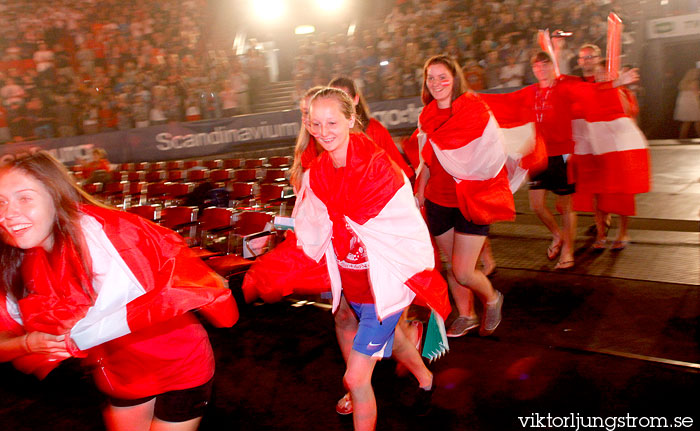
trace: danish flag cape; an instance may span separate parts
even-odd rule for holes
[[[345,236],[347,230],[334,228],[347,222],[367,248],[370,279],[378,315],[381,319],[409,305],[415,297],[421,305],[426,305],[446,319],[451,310],[445,281],[435,268],[434,251],[426,225],[418,210],[408,181],[388,155],[365,135],[351,133],[347,162],[342,180],[338,184],[330,185],[328,180],[334,177],[334,169],[329,154],[324,151],[305,174],[294,211],[296,234],[290,233],[282,244],[256,261],[246,275],[243,285],[243,290],[247,301],[259,296],[270,303],[292,293],[318,293],[329,290],[333,291],[333,311],[337,308],[340,298],[341,285],[335,252],[330,240],[333,235]],[[338,244],[348,243],[341,239]]]
[[[59,250],[49,254],[39,247],[26,252],[21,269],[27,295],[16,302],[4,295],[0,296],[0,330],[8,330],[18,335],[32,331],[41,331],[57,335],[69,334],[68,347],[74,356],[87,356],[85,350],[196,309],[217,327],[231,326],[238,320],[238,311],[230,290],[226,288],[223,281],[189,250],[179,235],[133,214],[91,206],[84,205],[79,208],[82,215],[80,224],[90,257],[93,276],[92,281],[84,273],[77,254],[71,245],[62,244]],[[58,361],[40,354],[28,354],[13,361],[16,368],[24,372],[33,373],[42,378],[58,365]]]
[[[649,192],[650,186],[650,169],[648,145],[645,137],[634,121],[625,111],[627,100],[621,88],[607,88],[599,86],[593,100],[583,104],[584,120],[576,120],[574,128],[575,153],[572,157],[573,178],[576,183],[577,193],[616,194],[620,193],[633,194]]]
[[[452,114],[444,124],[434,124],[438,108],[435,100],[424,107],[419,119],[419,143],[423,160],[429,165],[434,155],[446,171],[455,178],[459,207],[466,219],[478,224],[490,224],[497,221],[514,220],[515,216],[514,202],[508,176],[517,177],[514,181],[518,185],[525,179],[525,173],[515,161],[509,170],[505,167],[508,160],[505,150],[504,136],[496,120],[485,103],[474,93],[468,91],[455,100],[451,104]]]

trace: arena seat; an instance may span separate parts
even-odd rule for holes
[[[243,166],[246,168],[259,168],[263,166],[266,159],[262,158],[251,158],[249,159],[245,159]]]
[[[246,182],[257,181],[257,170],[254,168],[245,168],[243,169],[238,169],[234,171],[234,180],[238,182]]]
[[[287,167],[291,165],[292,159],[290,156],[273,156],[268,158],[268,162],[269,166],[274,167]]]
[[[132,206],[126,209],[127,212],[133,213],[138,215],[150,221],[154,222],[158,222],[160,219],[160,206],[156,205],[135,205],[137,206]]]

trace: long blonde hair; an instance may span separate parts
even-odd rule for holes
[[[311,136],[306,127],[303,120],[296,140],[293,163],[290,169],[290,182],[297,190],[300,186],[303,173],[302,158],[303,153],[305,152],[311,139]],[[310,103],[310,100],[316,93],[324,88],[323,86],[315,86],[308,90],[301,99],[307,101],[307,107]],[[317,154],[322,150],[318,144],[316,144]]]

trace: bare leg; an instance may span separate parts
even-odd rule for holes
[[[201,421],[201,417],[182,422],[168,422],[155,418],[154,419],[151,425],[150,431],[194,431],[198,428]]]
[[[108,405],[105,409],[103,413],[106,429],[109,431],[149,431],[153,420],[155,402],[155,398],[145,403],[133,406],[123,407],[119,407]]]
[[[351,351],[347,363],[347,369],[344,378],[344,382],[351,395],[353,404],[353,422],[355,431],[359,431],[374,430],[376,425],[377,411],[375,396],[371,384],[371,378],[377,359],[371,357],[355,351]]]
[[[629,221],[629,217],[625,215],[620,215],[620,226],[616,241],[627,241],[629,240],[628,229]]]
[[[435,238],[438,247],[442,253],[446,256],[449,263],[449,268],[447,274],[447,280],[449,289],[452,295],[460,317],[461,316],[475,318],[476,314],[474,307],[474,300],[472,291],[466,286],[460,284],[455,277],[453,261],[454,259],[453,255],[454,241],[455,236],[454,229],[450,230]]]
[[[562,196],[557,196],[557,207],[562,211],[562,237],[563,243],[558,267],[565,268],[573,266],[574,258],[574,249],[576,230],[576,214],[572,208],[572,202],[571,195],[566,195]]]
[[[550,210],[545,206],[546,190],[541,189],[539,190],[529,190],[529,199],[531,208],[542,222],[549,229],[553,236],[551,247],[559,245],[563,240],[561,231],[556,220]]]
[[[596,242],[600,243],[606,241],[606,229],[607,225],[606,221],[608,220],[609,214],[599,209],[596,204],[595,214],[596,232]]]
[[[496,265],[495,260],[493,256],[492,249],[490,243],[490,239],[486,238],[482,247],[480,255],[480,259],[482,264],[482,272],[487,276],[491,274],[495,269]]]
[[[396,360],[405,366],[417,379],[420,387],[429,390],[432,386],[433,377],[431,372],[427,368],[415,346],[406,335],[399,325],[397,325],[394,338],[394,344],[392,350],[392,354]]]
[[[457,233],[454,235],[453,256],[452,262],[453,268],[453,272],[457,281],[463,286],[468,286],[468,290],[473,291],[479,298],[483,304],[497,299],[497,294],[488,279],[480,270],[476,269],[476,263],[483,244],[486,237],[477,235]]]
[[[355,315],[344,296],[341,296],[340,303],[334,317],[336,334],[337,338],[344,359],[347,364],[349,355],[352,349],[353,340],[358,329],[358,322]]]

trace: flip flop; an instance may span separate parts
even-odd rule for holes
[[[611,250],[612,251],[620,251],[624,250],[629,243],[629,240],[615,240],[612,245]]]
[[[595,251],[601,251],[605,250],[607,244],[607,240],[605,239],[601,239],[597,240],[593,243],[592,248]]]
[[[550,245],[547,250],[547,256],[549,260],[554,260],[559,254],[561,250],[562,246],[562,242],[561,241],[555,244],[554,243],[550,244]]]
[[[557,270],[562,270],[571,269],[574,265],[575,261],[573,260],[568,260],[564,261],[560,260],[555,266],[554,269]]]

